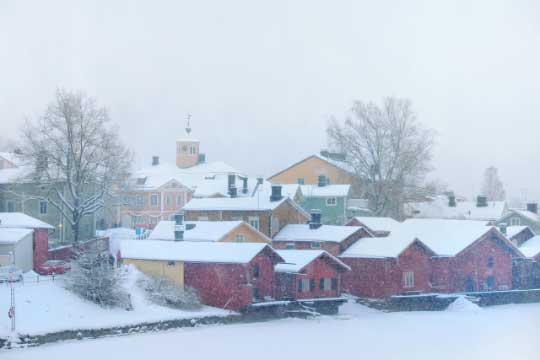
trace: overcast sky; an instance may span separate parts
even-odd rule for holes
[[[175,139],[184,135],[186,113],[192,113],[193,136],[200,139],[208,160],[222,160],[250,174],[266,176],[326,146],[325,125],[332,115],[342,119],[355,99],[378,101],[384,96],[410,97],[420,121],[438,132],[432,178],[439,179],[458,192],[471,197],[479,192],[483,170],[491,165],[497,166],[510,197],[540,198],[539,170],[540,4],[536,1],[427,1],[213,1],[85,1],[36,1],[4,0],[0,2],[0,137],[4,140],[15,137],[25,117],[38,117],[52,98],[57,87],[84,90],[110,109],[111,117],[120,127],[121,137],[136,154],[137,167],[149,164],[152,154],[160,155],[163,161],[174,161]]]

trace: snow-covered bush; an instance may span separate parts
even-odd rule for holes
[[[121,270],[111,266],[108,254],[98,252],[94,250],[88,250],[83,252],[78,253],[76,258],[71,265],[71,271],[66,274],[65,279],[65,288],[73,292],[83,298],[104,307],[122,307],[127,309],[131,309],[130,296],[127,294],[122,285],[123,278]]]
[[[201,308],[200,300],[196,291],[190,287],[181,288],[171,281],[163,278],[151,276],[141,276],[138,280],[138,284],[146,293],[149,300],[156,304],[170,307],[178,309],[193,310]]]

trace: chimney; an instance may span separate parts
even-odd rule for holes
[[[282,187],[279,185],[272,185],[271,188],[271,192],[270,201],[278,201],[282,199]]]
[[[231,198],[233,198],[237,197],[237,190],[236,186],[233,185],[233,186],[229,188],[229,194]]]
[[[228,186],[227,184],[228,193],[232,198],[233,196],[233,190],[236,196],[235,176],[236,177],[234,174],[229,174],[228,177]],[[234,188],[235,190],[232,189]]]
[[[243,194],[247,194],[248,192],[248,178],[246,177],[244,178],[242,178],[243,184],[242,188],[242,192]]]
[[[318,209],[312,209],[310,212],[311,218],[309,222],[309,228],[312,229],[317,229],[322,225],[321,222],[321,211]]]
[[[538,214],[538,203],[527,203],[527,209],[528,211],[533,213]]]
[[[454,194],[450,194],[448,197],[448,206],[451,207],[456,207],[456,199]]]
[[[159,156],[153,156],[152,159],[152,166],[156,166],[159,165]]]
[[[320,153],[321,156],[327,158],[331,157],[330,156],[330,152],[327,150],[321,150]]]
[[[505,223],[501,223],[500,222],[499,227],[500,232],[504,234],[505,235],[507,235],[507,224]]]
[[[257,183],[260,185],[262,185],[264,181],[265,180],[261,177],[257,178]]]
[[[199,164],[207,162],[206,161],[206,157],[205,153],[199,153],[198,160],[198,162]]]
[[[174,231],[174,240],[177,241],[181,241],[183,240],[183,236],[185,229],[184,224],[183,226],[184,215],[183,213],[179,213],[174,215],[175,222]]]
[[[487,197],[485,196],[477,196],[477,207],[486,207],[488,206],[487,201]]]
[[[323,187],[327,185],[327,180],[325,175],[319,175],[318,178],[318,185],[319,187]]]

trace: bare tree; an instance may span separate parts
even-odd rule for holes
[[[503,184],[499,177],[497,167],[491,166],[486,169],[484,173],[484,177],[482,187],[482,194],[487,196],[488,200],[493,201],[500,201],[504,200],[506,195]]]
[[[55,99],[48,107],[43,116],[34,121],[27,121],[23,129],[20,147],[25,165],[33,169],[30,175],[33,181],[38,182],[49,203],[58,209],[73,229],[74,242],[79,242],[79,223],[84,216],[93,214],[103,207],[105,197],[113,192],[115,187],[127,178],[132,156],[119,140],[116,128],[110,125],[110,119],[106,109],[97,106],[96,101],[83,93],[58,90]]]
[[[422,197],[427,191],[423,180],[430,169],[434,139],[434,132],[418,124],[409,99],[385,98],[381,106],[373,103],[355,102],[352,111],[352,116],[347,117],[343,123],[333,119],[328,126],[327,132],[331,146],[345,154],[348,162],[362,185],[372,210],[379,216],[392,216],[398,218],[403,217],[403,203]]]

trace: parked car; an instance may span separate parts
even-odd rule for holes
[[[7,265],[9,266],[4,266],[0,267],[0,282],[10,282],[19,281],[23,280],[23,271],[20,269],[13,265]]]
[[[61,260],[48,260],[40,265],[36,267],[36,272],[40,274],[40,275],[44,275],[63,274],[71,269],[71,267],[69,263],[65,261]]]

